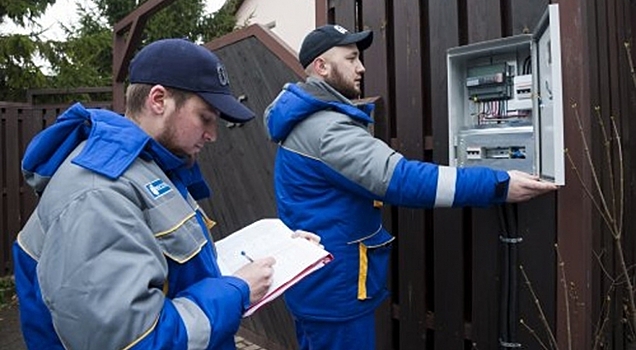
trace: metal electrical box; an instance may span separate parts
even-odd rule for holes
[[[447,53],[449,120],[449,164],[458,167],[477,166],[486,166],[503,170],[519,170],[538,175],[543,179],[564,186],[563,112],[560,37],[558,4],[551,4],[533,34],[523,34],[449,49]]]

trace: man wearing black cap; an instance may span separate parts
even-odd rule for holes
[[[223,65],[212,52],[187,40],[167,39],[152,43],[141,50],[130,64],[130,85],[127,90],[126,118],[109,111],[88,109],[77,103],[62,114],[55,124],[37,135],[28,146],[22,164],[24,176],[40,196],[39,204],[18,236],[13,250],[22,329],[27,347],[33,349],[235,349],[234,336],[246,307],[264,295],[271,283],[273,258],[258,259],[238,270],[234,276],[221,276],[209,230],[214,224],[195,202],[211,193],[194,159],[205,143],[216,140],[218,117],[234,122],[247,122],[255,115],[231,95],[227,74]]]
[[[535,177],[516,171],[506,172],[483,168],[453,168],[407,159],[368,132],[367,126],[373,122],[370,116],[373,105],[354,105],[351,100],[361,96],[360,84],[365,70],[359,54],[371,45],[373,37],[371,30],[353,33],[338,25],[324,25],[308,34],[301,45],[299,59],[309,78],[304,82],[287,85],[265,112],[265,121],[270,138],[279,144],[275,166],[275,189],[279,216],[291,229],[301,229],[317,233],[324,247],[334,255],[335,260],[287,291],[285,300],[295,319],[297,336],[301,350],[375,349],[374,311],[388,295],[385,286],[391,242],[395,239],[383,228],[380,208],[383,202],[403,206],[423,208],[458,206],[485,206],[505,202],[518,202],[557,189],[553,184],[541,182]]]

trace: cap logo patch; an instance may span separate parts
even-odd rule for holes
[[[144,186],[154,199],[157,199],[168,193],[172,191],[172,188],[162,180],[160,179],[156,179],[149,183]]]
[[[345,34],[348,33],[348,30],[345,28],[339,25],[334,25],[334,29],[341,33],[341,34]]]
[[[227,72],[225,68],[222,64],[218,64],[220,65],[217,65],[217,70],[219,81],[222,86],[227,86],[229,83],[229,78]]]

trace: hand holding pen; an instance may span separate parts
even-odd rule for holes
[[[241,253],[248,261],[248,263],[235,272],[234,276],[242,279],[248,284],[250,292],[250,303],[253,303],[261,299],[267,292],[273,281],[273,266],[276,260],[272,257],[260,258],[255,260],[242,250]]]

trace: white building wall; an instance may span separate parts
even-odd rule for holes
[[[309,32],[315,28],[315,2],[312,0],[245,0],[236,14],[237,20],[237,25],[252,24],[256,23],[267,26],[293,49],[298,52],[303,39]]]

